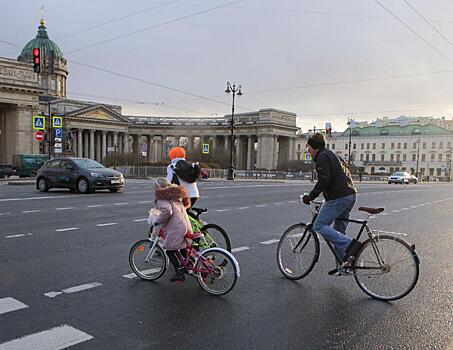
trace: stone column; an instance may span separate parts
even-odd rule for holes
[[[161,136],[154,136],[153,141],[153,158],[154,162],[158,162],[160,160],[159,158],[158,145],[160,137]]]
[[[126,131],[123,135],[123,153],[126,154],[130,152],[129,143],[129,135]]]
[[[273,155],[275,149],[274,145],[275,141],[275,135],[259,135],[258,140],[258,152],[257,167],[260,168],[270,169],[274,168],[274,153]]]
[[[241,157],[240,158],[241,146],[241,139],[240,135],[238,135],[234,138],[236,138],[236,142],[235,149],[236,147],[234,158],[235,156],[235,163],[236,169],[240,169],[241,165],[240,163]]]
[[[115,155],[119,153],[118,150],[119,146],[118,137],[118,133],[119,132],[115,131],[113,133],[113,146],[115,147],[115,151],[114,153]]]
[[[84,144],[83,151],[83,157],[88,158],[89,158],[89,132],[85,131],[84,135],[83,146]]]
[[[95,159],[95,153],[94,144],[95,146],[94,139],[94,134],[95,130],[91,129],[89,131],[89,158],[94,159]]]
[[[150,163],[152,160],[152,137],[151,135],[147,135],[147,159]]]
[[[253,141],[253,135],[248,135],[247,144],[247,170],[251,170],[252,168],[252,159]]]
[[[95,136],[96,140],[96,161],[101,162],[101,136],[99,132],[96,132]]]
[[[107,131],[102,130],[102,160],[103,160],[107,153]]]
[[[167,135],[163,135],[162,138],[161,156],[161,160],[166,160],[168,157],[166,151],[166,143]]]
[[[293,160],[294,156],[293,148],[294,144],[294,138],[290,137],[288,139],[288,161],[289,161]]]
[[[212,139],[212,150],[210,150],[211,154],[214,155],[216,154],[217,144],[217,136],[213,136]]]
[[[83,157],[83,129],[78,129],[77,132],[77,157]]]
[[[194,140],[192,135],[189,135],[188,138],[187,148],[188,150],[192,150],[193,148]]]

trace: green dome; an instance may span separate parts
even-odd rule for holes
[[[66,63],[66,62],[60,49],[53,41],[49,39],[44,20],[42,19],[38,28],[38,32],[35,38],[26,44],[21,53],[18,57],[18,61],[28,62],[32,62],[33,60],[32,50],[35,48],[40,48],[41,52],[41,55],[45,54],[48,58],[53,53],[53,59],[57,61],[61,59]]]

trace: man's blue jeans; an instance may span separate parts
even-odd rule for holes
[[[332,243],[340,257],[343,257],[346,253],[347,248],[352,241],[353,240],[346,235],[346,229],[349,222],[336,219],[348,219],[351,211],[356,201],[356,194],[351,194],[339,198],[325,201],[315,222],[313,227],[315,231],[323,236],[324,238]],[[335,221],[333,229],[330,225]]]

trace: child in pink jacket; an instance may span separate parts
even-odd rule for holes
[[[158,178],[154,181],[155,195],[155,209],[157,209],[159,214],[153,221],[153,225],[161,225],[161,229],[165,238],[164,237],[163,245],[170,260],[175,269],[175,275],[170,278],[171,282],[184,281],[185,277],[176,255],[178,251],[185,259],[186,255],[186,246],[185,235],[193,232],[185,209],[190,206],[190,199],[187,192],[184,187],[172,184],[165,178]]]

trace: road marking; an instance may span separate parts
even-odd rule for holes
[[[388,213],[382,213],[378,215],[384,216],[388,215]]]
[[[61,232],[68,231],[76,230],[79,228],[77,227],[69,227],[71,228],[66,228],[54,230],[57,232]]]
[[[56,199],[74,197],[73,195],[63,195],[61,196],[50,196],[34,197],[16,198],[12,198],[0,199],[0,202],[15,201],[35,200],[50,199]]]
[[[0,300],[0,314],[2,314],[14,311],[25,308],[29,308],[27,307],[29,306],[13,298],[9,297],[1,299]]]
[[[56,210],[68,210],[76,208],[74,207],[63,207],[59,208],[56,208]]]
[[[281,205],[285,203],[277,202],[272,204],[275,205]]]
[[[68,325],[63,325],[51,329],[25,336],[24,337],[9,341],[0,345],[0,350],[18,350],[22,349],[45,350],[60,350],[93,339],[94,337]]]
[[[250,249],[250,247],[244,246],[242,247],[233,248],[231,251],[234,253],[234,252],[238,252],[248,250]]]
[[[299,201],[293,200],[291,201],[286,202],[288,203],[296,203]]]
[[[107,226],[116,225],[119,223],[112,222],[110,223],[96,224],[96,226],[100,227]]]
[[[135,222],[139,222],[149,220],[146,218],[142,219],[138,219],[132,220]]]
[[[89,205],[85,207],[89,208],[101,207],[104,205],[97,204],[99,205]]]
[[[214,197],[225,197],[225,195],[217,195]]]
[[[113,205],[117,206],[128,205],[128,203],[114,203]]]
[[[152,203],[155,201],[148,200],[146,201],[140,201],[137,203],[142,204],[148,203]]]
[[[236,209],[241,210],[248,209],[251,207],[246,206],[244,207],[239,207]]]
[[[215,210],[217,212],[221,212],[228,211],[231,209],[219,209]]]
[[[261,244],[265,244],[265,245],[277,243],[280,241],[277,239],[273,239],[271,240],[260,242]]]
[[[258,205],[255,205],[255,207],[265,207],[268,205],[266,204],[262,204]]]
[[[29,236],[33,235],[33,233],[29,233],[25,234],[20,234],[5,236],[5,238],[15,238]]]
[[[394,210],[391,212],[396,213],[400,212],[400,210]]]
[[[52,298],[56,297],[58,295],[65,293],[67,294],[74,293],[94,288],[102,285],[101,283],[95,282],[93,283],[85,284],[77,286],[64,289],[60,292],[48,292],[43,294],[46,296]]]
[[[153,273],[160,271],[160,268],[152,268],[154,269],[150,269],[142,271],[141,272],[146,275],[146,274]],[[123,275],[124,278],[126,278],[130,279],[138,277],[135,273],[131,273],[129,274]]]
[[[22,211],[22,213],[33,213],[40,212],[40,210],[25,210],[27,211]]]

